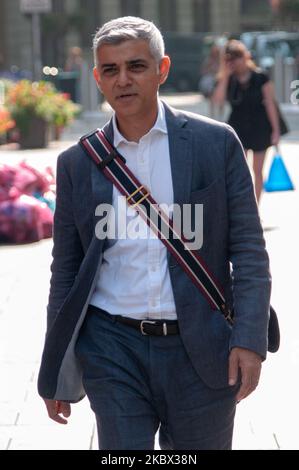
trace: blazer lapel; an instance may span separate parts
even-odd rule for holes
[[[166,121],[168,130],[169,147],[171,168],[174,193],[174,202],[180,205],[188,203],[190,199],[191,184],[192,176],[192,131],[185,128],[188,120],[180,113],[163,103],[165,108]],[[91,161],[91,176],[93,199],[94,206],[93,211],[94,224],[98,221],[95,215],[95,211],[97,206],[102,203],[112,204],[113,188],[112,184]],[[113,142],[113,132],[112,119],[104,127],[105,133],[109,141]]]
[[[164,103],[168,132],[170,159],[174,193],[174,203],[183,204],[188,203],[191,189],[192,167],[192,132],[184,127],[188,120],[178,112]],[[103,175],[95,165],[92,165],[92,187],[94,202],[94,209],[100,202],[112,203],[113,186],[111,182]],[[113,141],[113,132],[112,119],[103,128],[108,140]]]
[[[98,220],[95,214],[95,211],[98,205],[104,203],[108,204],[112,204],[113,190],[113,185],[106,177],[98,167],[91,161],[91,179],[93,199],[93,215],[94,225]],[[105,125],[104,129],[107,136],[110,141],[113,142],[113,130],[112,121],[110,121]]]
[[[189,203],[190,197],[192,173],[192,134],[191,130],[185,129],[188,120],[178,112],[172,109],[163,102],[165,108],[167,128],[168,128],[168,133],[170,158],[174,195],[174,203],[178,204],[181,206],[185,203]],[[178,265],[177,260],[171,256],[169,249],[167,255],[169,267],[172,268]]]
[[[181,205],[189,202],[191,188],[192,174],[192,131],[184,127],[187,123],[187,119],[179,113],[172,109],[164,103],[168,132],[170,159],[174,193],[174,203]]]

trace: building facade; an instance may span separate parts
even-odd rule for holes
[[[232,33],[237,34],[245,30],[271,29],[271,9],[269,0],[52,0],[52,13],[45,15],[41,15],[41,28],[42,58],[43,64],[63,66],[68,48],[75,45],[82,47],[85,53],[90,54],[92,36],[98,26],[108,20],[119,16],[130,15],[137,15],[153,21],[160,27],[163,32],[169,31],[185,33],[200,32],[225,33]],[[16,66],[23,70],[30,70],[32,66],[32,36],[30,15],[26,16],[20,13],[20,0],[0,0],[0,67],[6,69]]]

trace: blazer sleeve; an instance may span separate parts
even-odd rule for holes
[[[269,260],[266,248],[256,202],[252,180],[242,146],[235,132],[228,125],[226,137],[226,175],[227,197],[229,220],[229,259],[231,263],[235,320],[231,337],[230,348],[237,347],[247,348],[259,354],[264,358],[266,357],[271,285],[271,278],[269,270]]]
[[[75,223],[72,204],[72,184],[70,175],[67,169],[66,161],[69,156],[67,151],[58,156],[57,167],[57,182],[56,207],[54,217],[53,242],[54,242],[52,254],[53,258],[51,266],[51,273],[50,290],[47,311],[47,331],[49,331],[58,313],[74,282],[84,256],[83,250],[78,231]]]

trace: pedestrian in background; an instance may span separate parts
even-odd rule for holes
[[[74,46],[69,49],[68,55],[65,64],[64,71],[69,73],[69,77],[64,77],[64,91],[68,93],[73,101],[80,104],[81,98],[82,74],[84,67],[84,63],[83,52],[81,48],[77,46]]]
[[[64,70],[67,72],[76,72],[80,73],[82,67],[83,61],[83,52],[81,48],[77,46],[73,46],[75,47],[70,48],[68,54],[65,65]]]
[[[263,187],[263,168],[267,149],[272,145],[278,145],[280,138],[280,118],[274,91],[274,87],[267,74],[257,68],[251,57],[250,53],[244,44],[237,40],[230,40],[225,47],[218,76],[218,82],[212,97],[213,102],[219,105],[227,100],[230,104],[232,109],[228,122],[237,133],[247,153],[251,150],[253,154],[253,168],[256,199],[259,203]]]
[[[95,81],[115,113],[103,129],[108,139],[125,159],[126,164],[159,204],[189,206],[193,212],[197,204],[204,205],[203,247],[200,252],[209,268],[221,282],[229,305],[235,305],[235,322],[232,327],[219,312],[214,310],[161,240],[150,231],[145,237],[111,235],[99,236],[97,225],[104,228],[103,218],[99,218],[99,208],[109,206],[109,227],[119,220],[118,189],[91,160],[79,143],[59,156],[57,167],[57,198],[54,227],[54,242],[51,285],[48,308],[48,326],[38,384],[50,418],[63,425],[71,412],[70,403],[78,401],[87,395],[96,416],[100,449],[154,449],[155,434],[159,430],[161,449],[231,449],[236,403],[249,395],[258,384],[262,360],[266,358],[270,284],[269,265],[250,174],[239,139],[229,126],[197,115],[176,110],[161,102],[158,96],[159,87],[167,80],[171,60],[165,55],[162,35],[153,23],[140,18],[126,17],[112,20],[101,27],[94,37]],[[133,218],[148,227],[137,211]],[[127,220],[130,225],[134,208],[130,207]],[[193,216],[192,225],[200,231],[198,220]]]
[[[220,119],[222,114],[223,106],[222,104],[219,106],[211,99],[213,95],[217,81],[217,76],[220,67],[221,47],[214,43],[210,48],[208,56],[204,60],[200,70],[201,76],[199,83],[199,90],[209,102],[209,116],[216,119]]]

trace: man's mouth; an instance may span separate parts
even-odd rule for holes
[[[125,99],[130,98],[138,95],[135,93],[125,93],[120,95],[119,96],[118,94],[117,99]]]

